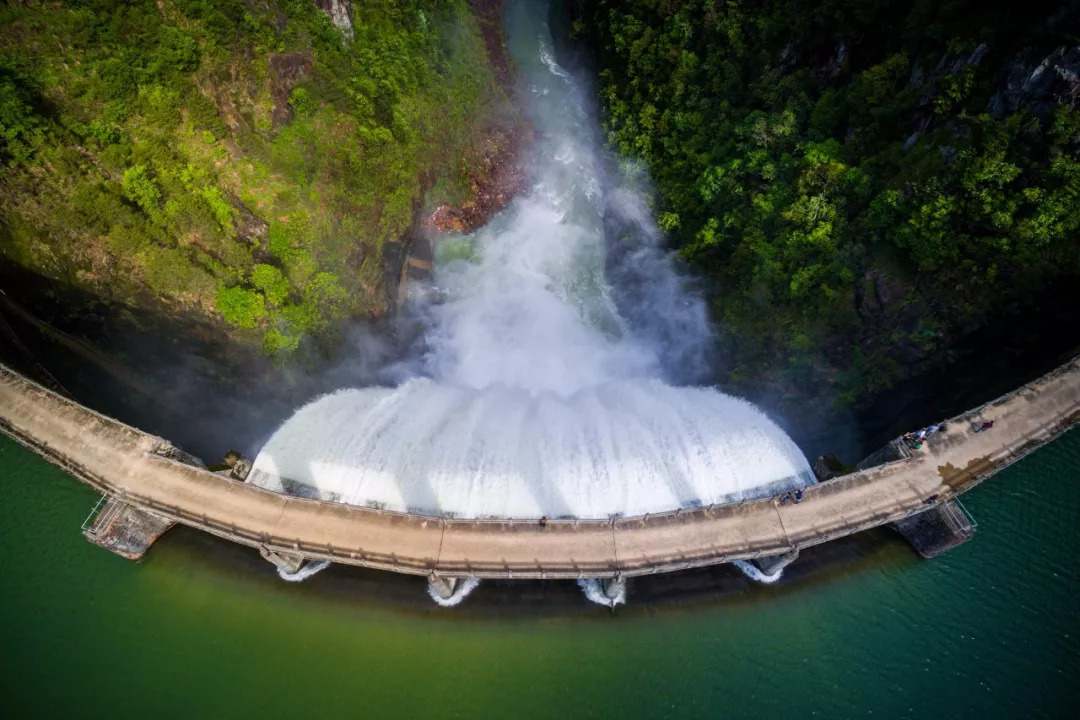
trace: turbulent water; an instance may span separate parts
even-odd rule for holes
[[[282,568],[278,567],[278,574],[280,578],[289,582],[301,582],[309,578],[328,567],[330,563],[327,561],[308,561],[305,565],[295,572],[289,572]]]
[[[600,149],[596,120],[574,75],[556,64],[540,7],[512,9],[508,37],[522,83],[519,95],[539,136],[531,153],[532,188],[484,229],[472,235],[440,240],[433,283],[442,301],[423,310],[430,319],[425,355],[415,376],[394,388],[346,389],[319,399],[300,410],[276,432],[255,460],[252,481],[270,489],[395,510],[473,517],[603,517],[646,513],[770,494],[813,482],[805,458],[785,433],[751,404],[706,388],[675,386],[699,376],[709,335],[704,308],[661,253],[645,201],[627,172],[605,170],[613,165]]]
[[[448,597],[444,597],[440,595],[435,586],[429,583],[427,590],[429,597],[437,604],[443,607],[452,607],[460,604],[474,590],[478,587],[481,581],[477,578],[464,578],[459,581],[457,586],[452,594]]]
[[[577,583],[586,598],[593,603],[609,607],[614,610],[617,605],[625,604],[626,600],[626,588],[625,584],[620,584],[617,589],[613,597],[605,593],[602,581],[598,579],[586,578],[577,579]]]
[[[764,584],[771,584],[777,582],[783,575],[783,569],[778,569],[770,573],[766,573],[749,561],[737,560],[731,563],[738,568],[741,572],[749,578],[757,582]]]

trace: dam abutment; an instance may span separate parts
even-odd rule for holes
[[[799,548],[792,548],[794,549],[780,555],[762,556],[751,561],[766,575],[774,575],[781,571],[793,562],[799,557]]]
[[[297,553],[291,553],[279,550],[272,549],[264,545],[260,545],[258,549],[261,557],[275,566],[281,572],[289,574],[293,574],[300,571],[307,559],[303,554]]]
[[[600,584],[604,595],[610,602],[616,602],[625,597],[626,591],[626,578],[621,575],[611,578],[601,579]]]
[[[428,578],[429,592],[433,593],[445,600],[449,600],[453,597],[461,582],[461,578],[448,576],[441,576],[432,574]]]

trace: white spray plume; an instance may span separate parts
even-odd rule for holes
[[[813,482],[806,460],[788,436],[752,405],[707,388],[675,387],[671,383],[698,375],[709,337],[704,308],[663,253],[643,195],[630,185],[607,176],[596,122],[573,76],[553,60],[548,33],[531,2],[511,7],[509,41],[525,86],[521,94],[538,134],[531,189],[481,231],[440,241],[433,281],[446,301],[431,308],[422,373],[395,387],[338,391],[299,410],[268,442],[254,463],[252,481],[274,490],[304,491],[348,503],[421,513],[473,517],[601,517],[646,513],[767,495]]]

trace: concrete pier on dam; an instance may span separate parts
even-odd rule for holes
[[[972,527],[954,501],[959,495],[1080,422],[1080,358],[1076,359],[1008,394],[946,421],[918,447],[898,439],[863,463],[861,469],[808,486],[800,503],[771,498],[604,520],[479,520],[406,514],[272,493],[243,481],[246,470],[241,462],[230,472],[212,472],[164,440],[92,411],[0,365],[0,430],[105,495],[83,528],[87,538],[128,558],[138,558],[175,522],[254,548],[285,571],[294,572],[311,559],[428,576],[440,594],[452,593],[458,578],[599,578],[618,583],[627,577],[750,559],[768,574],[794,560],[801,549],[890,523],[905,535],[922,555],[931,556],[971,537]]]

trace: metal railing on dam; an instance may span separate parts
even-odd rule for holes
[[[801,503],[783,503],[771,498],[604,520],[549,520],[543,528],[537,520],[477,520],[416,515],[285,496],[169,458],[175,449],[167,442],[70,401],[0,365],[0,430],[105,494],[128,505],[257,549],[267,555],[323,560],[421,575],[492,578],[605,578],[663,572],[783,554],[912,516],[961,493],[1080,422],[1080,357],[998,399],[944,422],[923,444],[900,459],[807,487]]]

